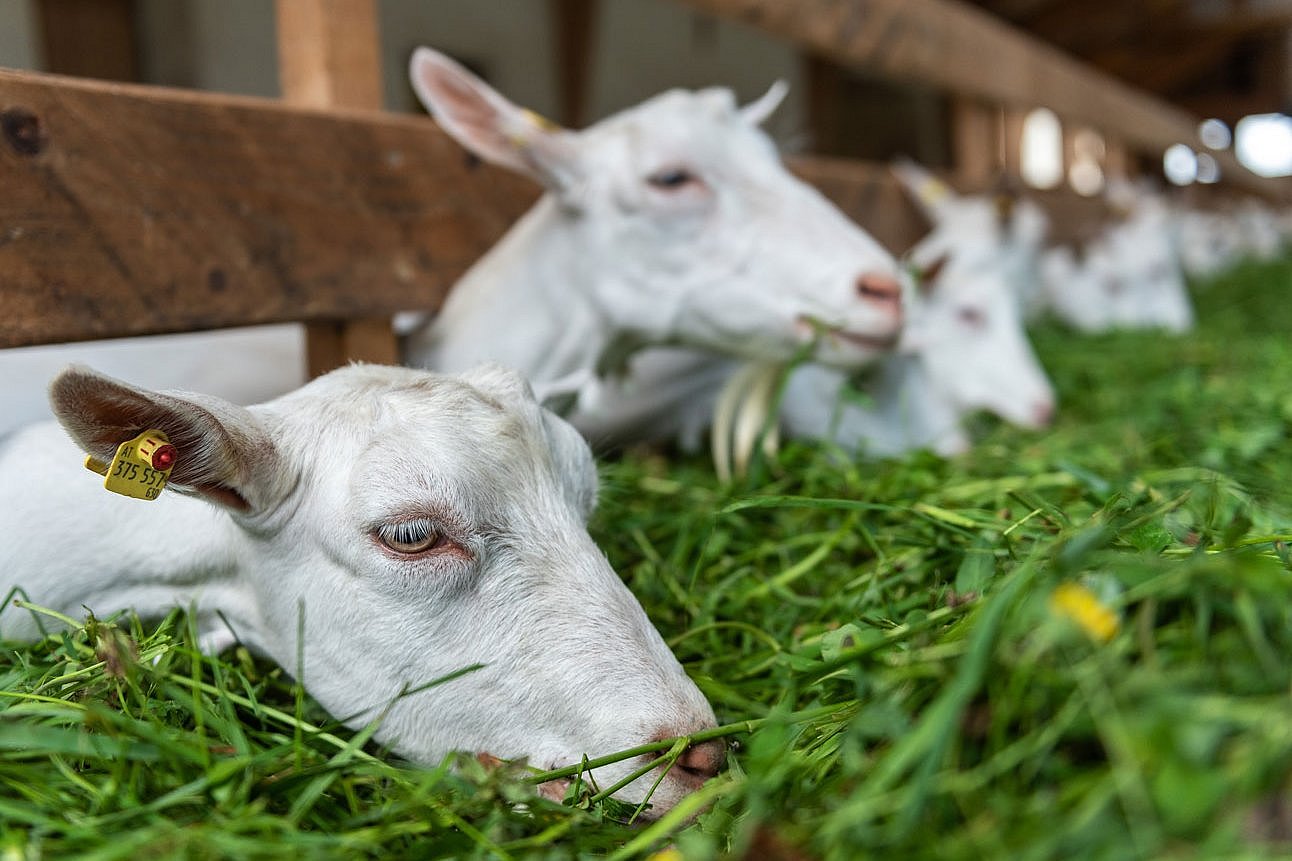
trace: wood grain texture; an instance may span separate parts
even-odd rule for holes
[[[280,87],[285,100],[294,104],[317,107],[337,107],[375,110],[382,107],[382,72],[379,33],[375,0],[277,0],[276,13]]]
[[[952,147],[956,172],[960,180],[968,184],[985,184],[1005,169],[1000,123],[1001,110],[975,98],[959,96],[953,98],[951,115]]]
[[[1132,147],[1160,155],[1165,148],[1180,141],[1199,148],[1196,117],[1129,86],[1016,29],[980,9],[950,0],[679,0],[687,6],[746,23],[849,68],[884,77],[921,82],[1018,109],[1047,105],[1065,121],[1091,127]],[[1227,181],[1276,200],[1292,197],[1292,181],[1269,180],[1250,173],[1228,152],[1216,154]]]
[[[445,291],[539,195],[536,185],[472,161],[428,119],[372,113],[316,111],[287,107],[272,101],[109,84],[28,73],[0,72],[0,347],[288,321],[335,320],[438,307]]]

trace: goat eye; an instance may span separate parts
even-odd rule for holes
[[[445,544],[447,540],[443,534],[432,526],[429,521],[419,519],[386,524],[377,529],[375,535],[382,545],[397,553],[405,555],[415,555],[435,549]]]
[[[965,307],[958,310],[958,316],[961,321],[968,325],[979,328],[985,324],[985,318],[981,311],[977,309],[969,307]]]
[[[674,191],[698,181],[698,177],[685,168],[675,167],[657,171],[647,177],[647,182],[655,188],[667,191]]]

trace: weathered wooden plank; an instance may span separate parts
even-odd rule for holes
[[[1165,148],[1179,141],[1199,148],[1196,117],[1124,84],[1027,35],[982,10],[948,0],[683,0],[686,5],[717,15],[742,21],[850,68],[894,79],[913,80],[1020,109],[1049,106],[1066,122],[1089,127],[1159,156]],[[1261,178],[1243,168],[1230,153],[1216,153],[1226,180],[1275,199],[1292,196],[1292,182]]]
[[[538,195],[535,185],[473,162],[427,119],[372,113],[328,113],[282,106],[272,101],[109,84],[0,69],[0,347],[288,321],[333,320],[437,307],[447,289]]]
[[[382,74],[376,0],[277,0],[276,15],[280,87],[285,103],[326,108],[380,109],[382,105]],[[306,326],[307,366],[312,377],[355,360],[391,364],[398,363],[398,345],[388,319],[369,318],[335,323],[313,323]]]

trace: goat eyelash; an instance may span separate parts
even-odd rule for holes
[[[383,524],[374,531],[374,536],[386,548],[398,554],[411,556],[427,552],[445,545],[448,541],[442,530],[436,528],[430,520],[420,518]]]

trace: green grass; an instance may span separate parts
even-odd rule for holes
[[[635,453],[609,465],[594,534],[709,698],[734,742],[727,771],[701,793],[712,804],[696,820],[628,827],[613,802],[564,807],[532,797],[523,767],[488,772],[468,756],[429,770],[406,767],[358,735],[338,728],[276,668],[234,651],[215,661],[197,653],[183,616],[146,624],[123,620],[0,651],[0,858],[513,857],[644,857],[670,843],[686,858],[994,858],[1259,857],[1292,851],[1292,343],[1292,263],[1248,265],[1199,290],[1200,331],[1180,340],[1139,332],[1088,338],[1046,328],[1035,339],[1063,400],[1060,419],[1049,433],[1024,433],[982,418],[973,455],[949,463],[924,455],[878,464],[858,463],[820,447],[791,445],[741,486],[722,488],[702,462]],[[1088,631],[1053,602],[1057,586],[1078,583],[1092,617]]]

